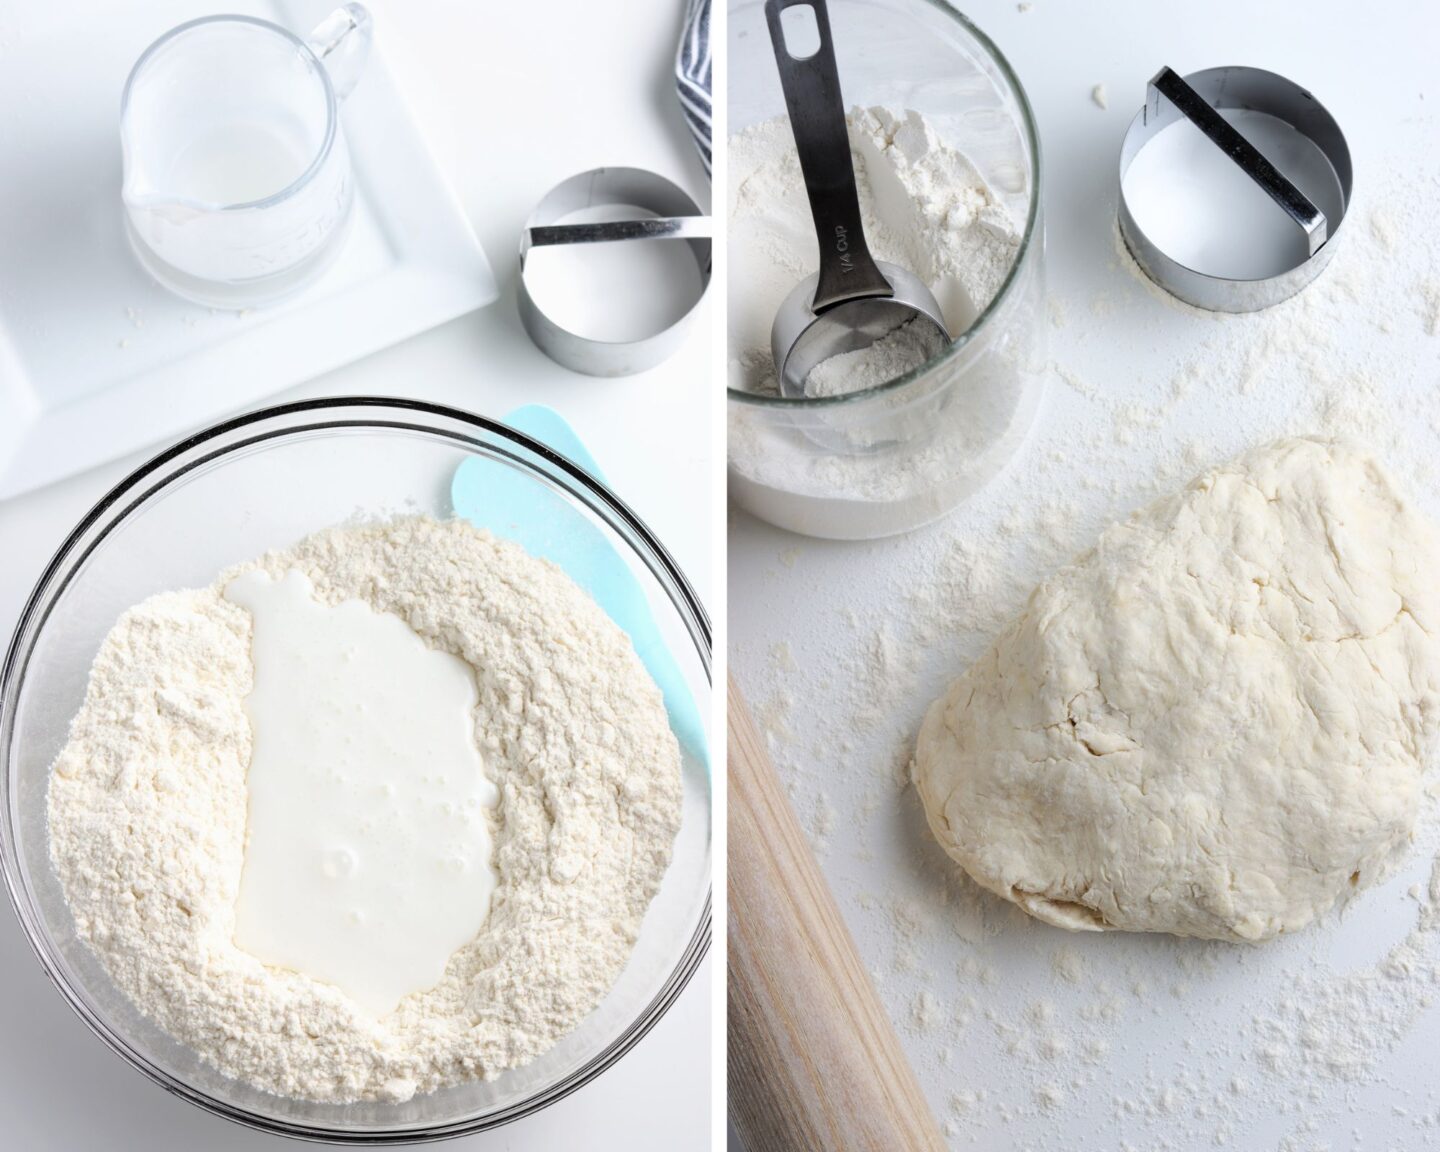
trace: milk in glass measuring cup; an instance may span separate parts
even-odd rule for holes
[[[130,75],[122,97],[123,201],[128,234],[139,261],[160,283],[180,295],[212,306],[243,307],[269,303],[307,284],[331,263],[344,243],[354,198],[350,163],[338,117],[338,104],[359,80],[371,39],[370,13],[357,3],[335,10],[305,41],[273,23],[245,16],[218,16],[186,22],[160,38],[140,57]]]

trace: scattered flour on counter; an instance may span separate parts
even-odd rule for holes
[[[660,695],[626,637],[595,602],[557,568],[462,522],[418,517],[327,531],[224,573],[207,589],[162,593],[125,612],[102,643],[68,741],[53,767],[48,799],[51,856],[81,937],[140,1011],[221,1071],[272,1093],[320,1101],[395,1100],[517,1067],[550,1048],[596,1006],[624,967],[668,863],[680,819],[679,752]],[[478,935],[452,956],[440,983],[376,1020],[337,989],[297,972],[265,965],[234,945],[235,906],[244,856],[251,733],[243,702],[253,683],[250,612],[221,595],[236,574],[258,568],[277,578],[294,569],[307,575],[324,604],[356,598],[405,620],[429,645],[464,659],[476,672],[475,740],[498,791],[493,865],[499,877],[489,919]]]
[[[1431,337],[1440,336],[1440,280],[1428,279],[1420,286],[1418,310],[1426,334]]]
[[[817,856],[823,856],[828,851],[830,839],[834,831],[836,812],[827,795],[823,792],[818,795],[809,828],[807,830],[812,846]]]
[[[1087,966],[1083,956],[1073,948],[1066,946],[1057,949],[1052,955],[1052,967],[1056,975],[1068,984],[1077,985],[1083,980],[1087,972]]]
[[[1254,1052],[1261,1065],[1276,1077],[1313,1083],[1318,1078],[1358,1083],[1369,1078],[1379,1060],[1407,1036],[1417,1020],[1416,998],[1422,1006],[1440,995],[1440,858],[1433,862],[1427,890],[1420,900],[1415,928],[1376,963],[1339,975],[1323,966],[1302,973],[1269,1012],[1255,1022]]]
[[[945,1018],[943,1007],[935,995],[927,990],[922,990],[916,996],[911,1008],[911,1022],[919,1032],[931,1032],[941,1025]]]
[[[782,673],[789,673],[798,671],[798,666],[795,662],[792,651],[788,642],[778,641],[771,648],[771,661],[776,670]]]

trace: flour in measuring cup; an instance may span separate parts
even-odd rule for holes
[[[810,372],[805,382],[806,395],[815,397],[834,396],[877,386],[897,377],[925,363],[933,353],[935,334],[924,325],[911,320],[893,330],[869,347],[831,357],[817,364]]]
[[[611,988],[635,946],[642,918],[664,875],[680,820],[679,752],[659,693],[625,635],[593,600],[558,569],[465,523],[418,517],[322,531],[295,546],[223,573],[206,589],[160,593],[124,613],[99,647],[81,708],[52,772],[47,803],[51,856],[80,938],[92,949],[122,993],[148,1018],[220,1071],[271,1093],[319,1101],[398,1100],[529,1063],[574,1029]],[[378,1016],[335,985],[257,958],[236,945],[236,909],[246,857],[247,775],[255,748],[245,700],[254,685],[252,614],[223,591],[245,572],[302,573],[325,606],[358,600],[404,621],[429,647],[465,661],[475,677],[474,737],[485,771],[501,795],[494,824],[495,891],[485,925],[451,955],[437,984],[404,996],[395,1011]]]

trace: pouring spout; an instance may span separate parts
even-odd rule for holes
[[[122,198],[127,205],[147,205],[162,198],[151,182],[139,174],[127,171],[123,181],[121,190]]]
[[[132,145],[127,124],[122,126],[121,139],[123,172],[121,188],[122,202],[131,210],[138,209],[148,211],[164,210],[167,203],[177,203],[176,198],[163,192],[150,172],[151,165],[144,163],[144,154]]]
[[[164,193],[141,177],[131,179],[128,175],[122,186],[122,199],[128,211],[133,214],[140,213],[162,220],[173,226],[180,226],[206,213],[207,207],[170,194]]]

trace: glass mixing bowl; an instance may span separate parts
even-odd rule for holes
[[[938,0],[830,0],[828,8],[845,104],[920,111],[942,140],[965,154],[1022,231],[1016,259],[994,298],[955,341],[923,366],[877,387],[837,396],[792,399],[728,389],[728,480],[732,500],[760,518],[805,535],[844,539],[868,539],[904,532],[940,517],[988,481],[1018,449],[1035,417],[1043,391],[1044,333],[1043,237],[1040,153],[1035,120],[1020,81],[994,44],[961,14]],[[729,7],[729,116],[731,133],[784,114],[786,109],[761,2]]]
[[[598,527],[633,572],[702,715],[709,715],[711,640],[708,619],[682,573],[634,512],[582,470],[527,436],[468,413],[405,400],[349,398],[309,401],[258,411],[198,433],[143,466],[104,497],[73,531],[48,566],[25,607],[0,673],[0,827],[4,877],[22,925],[49,976],[75,1011],[112,1049],[164,1088],[204,1108],[250,1126],[296,1137],[370,1144],[436,1139],[492,1128],[535,1112],[591,1080],[632,1047],[665,1012],[698,966],[710,938],[711,783],[706,765],[687,756],[683,765],[683,818],[668,873],[647,914],[631,961],[603,1002],[570,1034],[540,1058],[488,1082],[470,1082],[397,1104],[322,1105],[267,1094],[220,1074],[137,1012],[79,937],[47,853],[46,794],[50,770],[80,703],[98,644],[125,608],[161,590],[207,585],[221,569],[362,513],[449,514],[450,480],[461,461],[476,455],[514,470],[517,483],[539,484]]]

